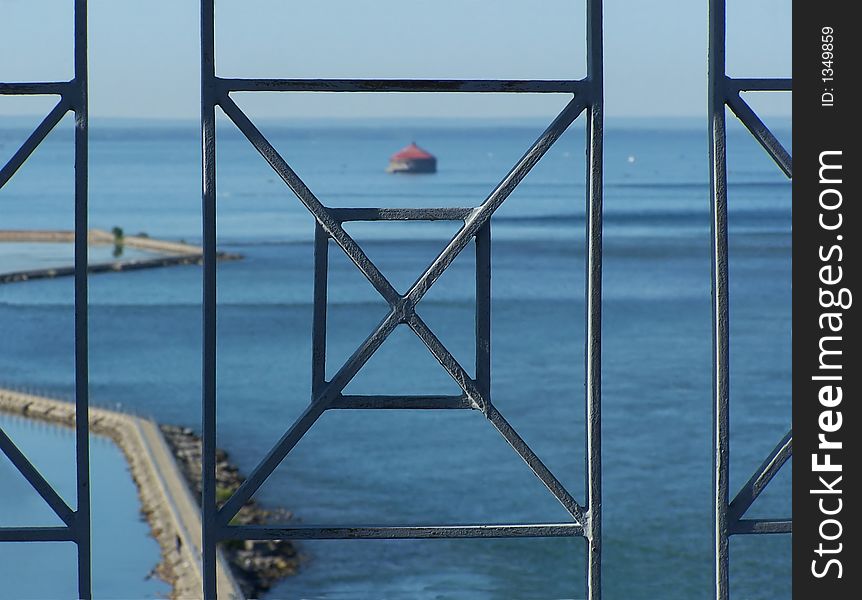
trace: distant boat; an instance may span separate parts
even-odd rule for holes
[[[414,142],[391,156],[389,165],[386,170],[389,173],[435,173],[437,169],[437,161],[436,157],[418,146]]]

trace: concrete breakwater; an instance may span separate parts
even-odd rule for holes
[[[169,447],[156,424],[151,421],[122,413],[91,407],[89,411],[90,433],[104,435],[113,439],[127,459],[132,476],[138,488],[143,512],[162,551],[162,560],[156,572],[173,586],[172,598],[199,598],[201,594],[201,560],[200,556],[201,522],[199,508],[188,487]],[[71,403],[0,389],[0,411],[73,427],[76,414]],[[244,597],[240,586],[234,577],[224,555],[219,551],[217,570],[219,598],[239,599]]]
[[[152,257],[127,259],[117,256],[115,260],[93,262],[88,265],[88,272],[92,273],[131,270],[188,264],[199,264],[203,258],[203,248],[182,242],[155,239],[144,235],[126,236],[119,238],[110,232],[92,228],[88,233],[88,245],[113,245],[120,250],[127,247],[154,253]],[[75,236],[73,231],[51,230],[0,230],[0,243],[59,243],[70,244],[74,242]],[[7,283],[37,279],[74,275],[74,265],[70,264],[52,267],[18,270],[0,273],[0,283]],[[219,260],[239,260],[241,255],[218,252]]]
[[[296,573],[300,564],[300,557],[293,543],[287,540],[228,540],[223,542],[221,549],[245,595],[250,598],[258,598],[280,580]],[[201,467],[202,441],[191,429],[167,425],[160,425],[161,432],[172,450],[196,498],[201,498]],[[229,460],[228,454],[223,449],[216,449],[216,503],[220,508],[227,499],[243,483],[244,478],[239,471]],[[294,518],[290,511],[261,507],[253,497],[246,502],[230,523],[237,525],[264,525],[275,522],[284,523]]]

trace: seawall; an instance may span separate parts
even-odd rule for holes
[[[203,259],[203,248],[185,243],[151,238],[144,236],[123,236],[121,246],[135,248],[154,253],[153,257],[133,259],[122,259],[100,262],[91,262],[88,266],[88,273],[112,272],[145,269],[177,265],[200,264]],[[75,239],[74,231],[50,230],[0,230],[0,243],[73,243]],[[7,283],[74,275],[74,264],[68,264],[54,267],[38,268],[0,273],[0,283]],[[88,245],[113,245],[117,241],[111,232],[91,228],[88,232]],[[242,258],[238,254],[217,253],[219,260],[236,260]]]
[[[201,519],[199,509],[168,446],[157,425],[151,421],[134,416],[91,406],[89,410],[90,433],[105,435],[113,439],[126,457],[134,480],[138,488],[142,509],[150,525],[153,536],[161,546],[162,560],[157,572],[173,586],[172,598],[201,598]],[[74,426],[75,413],[74,406],[70,403],[4,389],[0,389],[0,411],[67,426]],[[243,595],[220,551],[217,566],[219,599],[242,599]]]

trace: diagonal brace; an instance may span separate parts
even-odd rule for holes
[[[406,323],[424,344],[443,368],[464,392],[474,408],[484,412],[487,400],[481,392],[475,382],[457,360],[421,318],[418,314],[414,313]]]
[[[792,178],[792,157],[766,125],[762,121],[738,93],[728,95],[726,102],[733,112],[746,127],[788,178]]]
[[[245,503],[254,494],[322,414],[338,397],[342,391],[396,327],[400,321],[394,309],[378,325],[317,396],[229,499],[218,512],[218,519],[222,525],[227,525]]]
[[[733,522],[740,520],[756,499],[780,469],[792,456],[792,430],[790,430],[775,447],[769,455],[744,486],[740,490],[730,504],[728,510],[729,519]]]
[[[63,522],[70,528],[74,526],[75,518],[75,513],[57,493],[54,489],[26,457],[4,431],[0,427],[0,448],[18,470],[46,502]]]
[[[70,108],[70,106],[65,97],[61,97],[58,103],[40,123],[18,150],[0,170],[0,189],[4,186],[31,155],[39,145],[60,121]]]
[[[487,223],[493,214],[550,148],[583,111],[587,105],[582,98],[575,96],[534,143],[480,206],[475,209],[465,222],[465,226],[458,231],[446,247],[411,287],[406,296],[415,304],[427,293],[430,288],[483,226]]]
[[[584,510],[561,483],[495,407],[489,403],[485,412],[488,419],[510,445],[521,457],[535,474],[578,523],[586,527],[587,523],[587,516]]]
[[[399,294],[350,235],[346,232],[341,224],[320,201],[292,169],[278,152],[229,96],[223,95],[219,103],[224,111],[273,169],[289,187],[317,221],[328,236],[332,238],[391,306],[399,300]]]
[[[464,391],[476,407],[483,412],[492,424],[526,463],[534,473],[578,523],[585,526],[586,520],[583,509],[528,445],[509,424],[478,388],[476,382],[471,379],[463,368],[433,333],[418,315],[414,314],[408,324],[414,332],[426,345],[443,367]]]

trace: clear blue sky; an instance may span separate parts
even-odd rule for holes
[[[326,77],[564,78],[584,76],[584,1],[568,0],[217,0],[217,70],[225,76]],[[91,113],[97,117],[195,118],[198,114],[199,78],[199,9],[197,0],[90,0]],[[609,117],[695,116],[705,114],[707,0],[605,0],[606,111]],[[397,95],[260,94],[236,98],[257,117],[398,116],[547,116],[563,105],[563,98],[533,96],[413,95],[407,100]],[[68,78],[71,73],[71,0],[0,0],[0,80],[13,81]],[[728,0],[728,66],[732,75],[790,76],[790,0]],[[766,114],[787,115],[790,110],[789,94],[762,94],[750,103]],[[0,98],[0,114],[43,114],[42,101]]]

